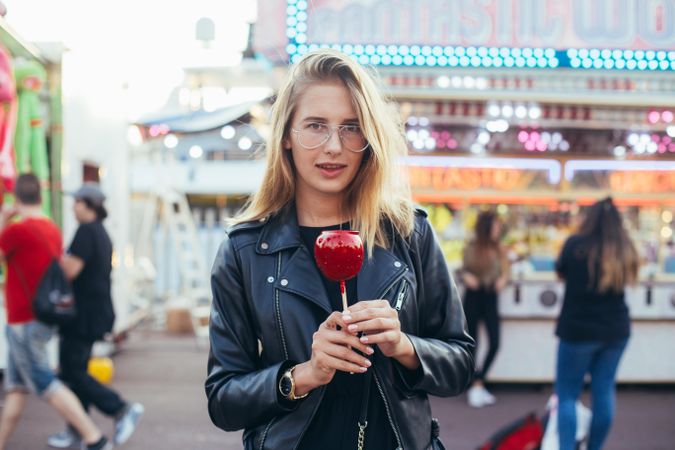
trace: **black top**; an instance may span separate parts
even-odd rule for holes
[[[81,259],[84,263],[83,269],[73,281],[72,285],[77,309],[77,319],[74,325],[62,330],[65,334],[74,333],[88,339],[98,339],[111,330],[114,322],[114,312],[111,297],[112,243],[103,225],[100,220],[80,225],[67,252]]]
[[[364,374],[353,374],[337,371],[332,381],[328,384],[322,401],[300,444],[299,449],[316,449],[337,450],[357,448],[358,423],[364,384]],[[373,378],[371,380],[370,397],[368,407],[368,424],[365,434],[365,448],[369,450],[390,450],[396,447],[395,437],[388,421],[384,404]],[[300,227],[301,237],[310,253],[314,256],[314,244],[322,230],[335,230],[341,227],[336,225],[328,227]],[[339,286],[339,282],[333,282],[322,275],[323,282],[334,311],[343,311]],[[346,282],[347,299],[350,305],[357,302],[356,277]],[[342,229],[349,229],[349,224],[342,224]]]
[[[590,238],[578,235],[573,235],[566,241],[556,265],[556,270],[565,281],[565,292],[564,301],[556,329],[556,334],[564,340],[579,341],[609,341],[625,339],[630,335],[630,322],[628,308],[625,302],[625,292],[608,291],[600,294],[595,287],[596,282],[591,283],[588,267],[588,251]]]

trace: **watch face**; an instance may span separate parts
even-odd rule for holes
[[[281,378],[279,384],[279,389],[281,393],[284,397],[289,397],[291,394],[292,386],[292,382],[290,378],[287,374],[284,374]]]

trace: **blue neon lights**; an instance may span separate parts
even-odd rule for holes
[[[286,50],[292,63],[296,62],[306,53],[318,48],[331,48],[340,50],[352,56],[362,64],[404,66],[474,67],[538,68],[543,69],[556,68],[619,70],[642,71],[675,71],[675,51],[653,50],[588,49],[518,48],[474,46],[384,45],[375,43],[367,44],[347,44],[307,43],[308,4],[306,0],[287,0],[286,35],[289,41]]]

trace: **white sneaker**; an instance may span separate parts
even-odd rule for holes
[[[484,399],[481,393],[481,387],[473,386],[468,390],[467,397],[467,402],[469,406],[476,408],[480,408],[485,406]]]
[[[144,406],[139,403],[131,403],[125,410],[115,423],[115,431],[113,441],[116,446],[122,445],[128,440],[135,430],[140,419],[144,412]]]
[[[482,398],[484,405],[494,405],[496,402],[496,397],[489,392],[485,387],[480,387],[480,394]]]
[[[79,436],[68,426],[64,431],[52,434],[48,438],[47,443],[50,447],[54,448],[65,449],[79,449],[81,445],[81,440]]]

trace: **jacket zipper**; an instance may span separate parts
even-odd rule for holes
[[[402,310],[401,309],[407,293],[408,288],[408,284],[405,279],[402,281],[402,285],[396,297],[395,308],[398,311]]]
[[[400,436],[400,432],[394,422],[386,395],[380,383],[379,378],[377,371],[373,367],[373,373],[377,388],[382,398],[385,408],[388,419],[389,422],[397,442],[397,450],[403,449]]]
[[[275,288],[275,312],[282,344],[283,349],[285,358],[287,360],[289,359],[288,354],[281,317],[280,309],[279,290]],[[259,448],[261,450],[263,449],[267,434],[270,428],[277,417],[273,417],[268,424],[263,432]],[[281,252],[278,255],[277,263],[276,278],[278,279],[280,275],[281,269]]]
[[[374,366],[372,367],[375,382],[379,393],[382,398],[389,423],[392,428],[397,444],[397,450],[402,450],[403,449],[400,436],[400,432],[393,419],[388,400],[379,380],[378,373]],[[402,279],[407,271],[407,267],[404,272],[394,280],[388,288],[384,290],[383,294],[378,298],[385,298],[387,293]],[[396,305],[397,307],[401,296],[400,291],[397,296]],[[404,288],[406,284],[405,279],[403,281]]]
[[[276,418],[276,416],[272,418],[266,427],[263,433],[260,443],[259,450],[263,450],[264,444],[268,431],[272,425]]]
[[[395,280],[393,280],[389,287],[384,290],[382,294],[376,297],[382,299],[386,298],[387,294],[389,294],[397,283],[403,278],[408,269],[407,268],[398,276],[397,276]]]
[[[280,309],[279,290],[275,288],[275,310],[277,322],[278,323],[281,340],[285,358],[287,361],[289,358],[281,317]],[[279,278],[281,270],[281,252],[279,252],[278,256],[276,277]]]

